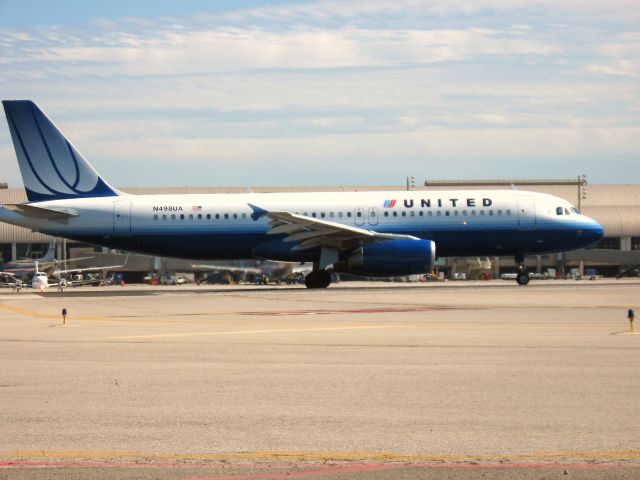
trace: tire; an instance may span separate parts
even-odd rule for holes
[[[310,272],[305,278],[305,286],[310,289],[326,288],[330,285],[331,281],[331,273],[326,270],[318,270]]]
[[[518,285],[525,286],[529,284],[530,278],[528,274],[529,273],[524,272],[517,274],[516,280],[518,284]]]

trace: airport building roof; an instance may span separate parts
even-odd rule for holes
[[[581,201],[581,208],[585,214],[599,221],[605,228],[607,237],[640,236],[640,184],[589,184],[583,187],[587,197]],[[183,187],[161,188],[143,187],[121,188],[122,191],[134,194],[190,194],[255,193],[299,192],[322,191],[326,192],[349,191],[398,191],[406,188],[398,186],[374,186],[302,187]],[[455,184],[419,186],[414,189],[418,191],[426,191],[460,189],[516,189],[545,193],[563,198],[575,205],[578,204],[578,185],[562,184],[545,184],[541,182],[514,186],[507,184],[500,185],[478,182],[460,182]],[[14,243],[47,242],[47,236],[0,222],[0,243]],[[24,189],[20,188],[0,189],[0,204],[22,203],[26,201]]]

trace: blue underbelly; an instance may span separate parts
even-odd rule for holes
[[[575,229],[549,229],[527,230],[504,229],[450,230],[418,230],[405,229],[388,232],[406,234],[435,241],[437,256],[486,256],[547,253],[581,248],[593,243],[588,231],[577,234]],[[254,249],[268,242],[281,241],[283,236],[268,235],[264,232],[182,232],[146,233],[131,235],[118,235],[109,237],[77,236],[71,237],[76,240],[118,249],[163,256],[192,259],[213,260],[242,259],[254,257]],[[317,261],[318,251],[314,250],[294,253],[290,250],[295,244],[282,242],[284,249],[290,252],[289,258],[280,258],[289,261]]]

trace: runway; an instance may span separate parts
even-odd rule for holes
[[[454,478],[481,478],[538,478],[542,469],[549,479],[570,472],[573,478],[638,478],[640,474],[640,375],[640,336],[628,333],[627,308],[640,309],[640,281],[535,282],[525,289],[510,282],[459,282],[446,285],[342,283],[320,292],[302,288],[208,287],[181,288],[121,287],[71,290],[62,294],[0,293],[0,398],[0,478],[27,478],[36,470],[50,478],[116,478],[120,475],[147,478],[272,478],[283,476],[346,478]],[[62,326],[61,308],[69,310],[66,325]]]

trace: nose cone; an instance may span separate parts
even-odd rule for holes
[[[586,243],[588,242],[587,246],[591,246],[597,244],[604,236],[605,232],[604,227],[594,220],[589,218],[588,224],[584,226],[583,231],[583,236]]]

